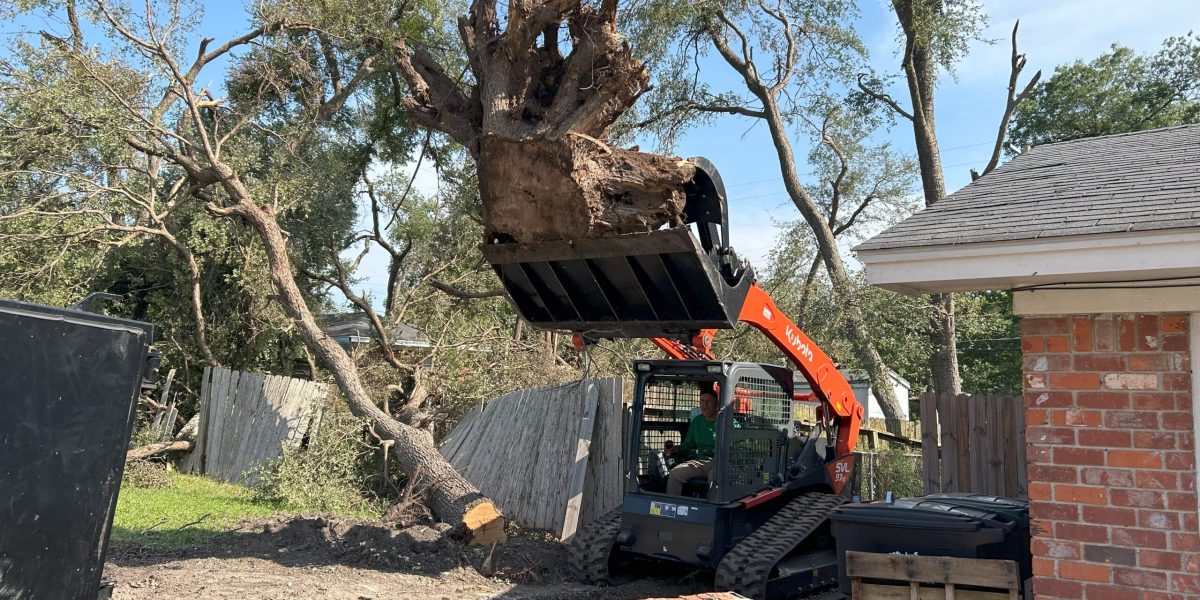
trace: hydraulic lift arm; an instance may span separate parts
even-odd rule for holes
[[[577,346],[589,339],[647,337],[671,357],[682,360],[715,360],[710,347],[716,329],[726,329],[741,321],[756,327],[782,350],[804,376],[821,405],[822,419],[837,420],[836,452],[839,457],[850,453],[855,445],[864,411],[831,359],[777,308],[771,297],[755,282],[753,268],[739,258],[729,245],[728,209],[723,185],[714,165],[701,158],[692,158],[697,167],[697,178],[686,187],[685,222],[691,226],[597,238],[529,243],[484,244],[480,249],[499,277],[517,311],[532,327],[577,331]]]
[[[760,331],[786,355],[804,377],[823,408],[832,412],[833,417],[838,423],[838,433],[836,441],[836,456],[843,456],[852,452],[857,440],[864,413],[862,405],[857,401],[849,384],[837,369],[833,361],[777,307],[769,294],[755,282],[750,288],[738,316],[739,321],[751,325]],[[711,350],[711,343],[716,330],[707,328],[692,336],[690,346],[676,339],[659,337],[651,338],[652,342],[673,358],[681,360],[715,360]]]

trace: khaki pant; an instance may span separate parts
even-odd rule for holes
[[[694,477],[703,477],[710,480],[713,468],[713,461],[692,460],[677,465],[670,471],[666,488],[666,493],[670,495],[682,495],[683,486],[686,481]]]

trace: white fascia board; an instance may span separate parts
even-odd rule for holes
[[[856,254],[865,267],[868,283],[890,290],[909,294],[1013,288],[1032,285],[1112,281],[1134,281],[1154,278],[1200,276],[1200,228],[1182,229],[950,245],[884,249],[861,250]]]
[[[1127,289],[1111,289],[1107,288],[1091,289],[1080,287],[1069,289],[1048,288],[1013,292],[1013,313],[1017,315],[1047,315],[1125,313],[1167,313],[1200,311],[1200,279],[1178,281],[1181,287],[1131,287]]]

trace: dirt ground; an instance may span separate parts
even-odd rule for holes
[[[495,548],[490,569],[485,564],[488,548],[465,546],[447,537],[444,526],[416,525],[402,529],[379,523],[320,517],[278,517],[244,521],[235,529],[198,546],[180,550],[162,551],[130,544],[112,545],[104,574],[116,581],[113,600],[156,600],[189,598],[282,600],[287,599],[357,600],[424,599],[625,599],[680,596],[710,589],[711,579],[687,572],[637,579],[602,589],[573,582],[566,571],[566,546],[538,533],[514,531],[508,543]]]

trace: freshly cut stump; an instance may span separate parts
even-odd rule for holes
[[[507,536],[505,532],[505,518],[489,500],[479,503],[467,510],[463,517],[462,524],[469,532],[469,543],[479,545],[490,545],[507,541]]]

